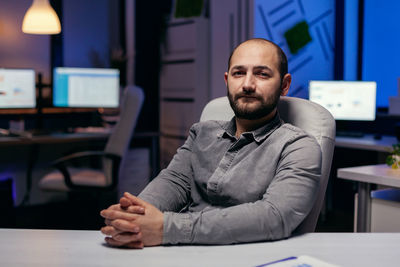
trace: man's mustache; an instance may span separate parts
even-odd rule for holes
[[[237,100],[240,98],[244,97],[248,97],[255,98],[259,100],[262,100],[262,96],[256,93],[250,92],[249,93],[245,92],[241,92],[241,93],[236,94],[234,99]]]

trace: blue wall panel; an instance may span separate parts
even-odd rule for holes
[[[280,1],[268,0],[256,0],[254,8],[254,37],[260,37],[268,39],[278,44],[285,52],[288,57],[289,65],[289,71],[293,76],[293,80],[289,95],[306,98],[308,97],[308,84],[309,80],[332,80],[334,73],[334,58],[335,14],[335,4],[333,0],[284,0]],[[304,46],[296,53],[290,52],[287,40],[284,35],[286,31],[290,29],[298,23],[304,21],[309,25],[309,32],[312,40]]]
[[[364,27],[364,31],[362,68],[363,80],[377,81],[377,107],[387,107],[389,96],[397,96],[397,80],[400,76],[400,1],[396,0],[387,1],[377,0],[365,0]]]

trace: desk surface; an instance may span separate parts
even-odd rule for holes
[[[81,131],[83,132],[68,133],[56,132],[48,134],[42,135],[36,135],[29,137],[18,137],[0,136],[0,146],[20,145],[39,144],[63,143],[70,142],[90,141],[101,140],[106,140],[110,136],[110,132],[104,131],[85,131],[87,132]],[[158,138],[160,133],[154,132],[134,132],[133,138],[139,139],[148,138]]]
[[[109,133],[50,133],[52,134],[41,135],[29,137],[16,137],[0,136],[0,146],[20,145],[43,144],[61,143],[74,142],[86,141],[105,140],[109,137]]]
[[[381,152],[389,152],[393,149],[392,145],[400,142],[393,136],[384,136],[380,139],[374,139],[374,136],[370,134],[366,134],[365,136],[361,137],[336,137],[335,144],[336,147],[350,148],[354,149],[369,150]]]
[[[395,170],[384,164],[379,164],[377,165],[372,165],[356,167],[342,168],[338,169],[338,175],[337,173],[338,178],[355,181],[382,185],[394,187],[400,187],[400,170]]]
[[[137,250],[111,248],[104,245],[103,236],[97,231],[32,230],[0,229],[0,266],[175,266],[255,266],[290,256],[308,255],[330,263],[345,266],[398,266],[398,255],[400,240],[400,233],[311,233],[281,241],[225,246],[180,246],[154,247]]]
[[[58,143],[76,141],[85,141],[98,139],[100,140],[108,137],[110,133],[92,132],[82,132],[80,133],[57,133],[46,135],[33,136],[32,138],[14,137],[10,137],[4,136],[0,137],[0,146],[16,145],[20,145],[36,143],[42,144],[49,143]],[[362,138],[344,137],[336,137],[335,147],[339,147],[366,150],[371,150],[381,152],[390,152],[392,149],[392,145],[398,143],[397,139],[392,136],[384,136],[379,140],[374,139],[372,135],[366,135]],[[135,137],[158,137],[158,133],[135,133]]]

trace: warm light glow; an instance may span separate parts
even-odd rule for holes
[[[61,32],[61,27],[59,19],[56,13],[47,0],[33,0],[33,4],[31,6],[27,11],[24,17],[22,28],[23,33],[36,34],[57,34]]]

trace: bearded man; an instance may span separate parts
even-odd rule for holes
[[[321,150],[316,140],[300,129],[281,120],[277,111],[277,106],[280,96],[287,95],[291,82],[291,76],[288,72],[287,58],[282,50],[275,44],[267,40],[258,38],[246,41],[235,48],[229,59],[228,70],[224,75],[229,101],[235,115],[231,121],[207,121],[194,124],[184,145],[179,149],[169,165],[148,185],[138,197],[125,193],[120,202],[101,212],[107,224],[101,230],[106,236],[106,242],[112,246],[136,248],[166,244],[227,244],[281,239],[289,237],[310,211],[314,203],[321,172]]]

